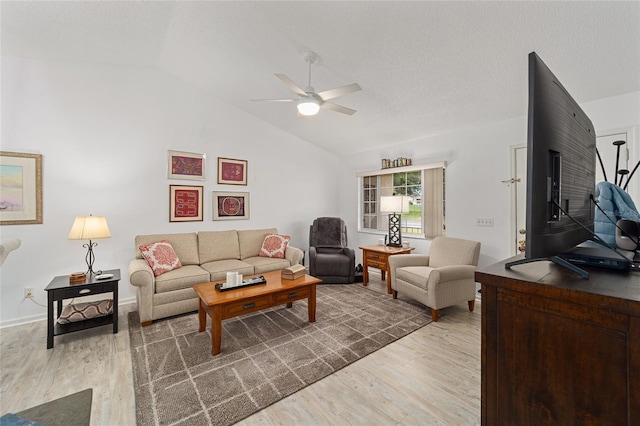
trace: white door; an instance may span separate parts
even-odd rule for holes
[[[598,150],[602,164],[597,159],[596,170],[596,182],[606,181],[623,186],[626,184],[627,176],[623,174],[616,174],[616,164],[618,167],[618,172],[623,171],[629,171],[629,147],[627,143],[628,134],[626,132],[600,136],[596,138],[596,146]],[[624,142],[622,145],[619,141]],[[622,185],[619,184],[622,180]]]
[[[526,145],[520,145],[512,147],[512,162],[512,177],[508,180],[504,182],[511,186],[511,195],[512,223],[511,238],[512,242],[511,247],[511,254],[514,255],[524,253],[526,232],[526,184],[527,162],[527,152]]]

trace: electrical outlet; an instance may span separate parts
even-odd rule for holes
[[[487,227],[493,227],[494,225],[494,219],[492,218],[477,218],[476,221],[476,226]]]
[[[34,289],[33,287],[25,287],[24,290],[24,297],[27,298],[31,298],[33,297],[33,293]]]

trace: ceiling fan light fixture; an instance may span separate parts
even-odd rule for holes
[[[312,97],[303,98],[298,102],[297,107],[298,111],[301,115],[310,116],[316,115],[319,111],[320,107],[318,100]]]

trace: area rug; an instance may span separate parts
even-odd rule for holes
[[[199,333],[197,313],[156,321],[150,326],[141,328],[137,311],[129,313],[129,328],[134,381],[137,425],[230,425],[319,380],[431,322],[428,308],[394,299],[389,295],[369,290],[358,284],[344,285],[317,285],[316,323],[308,323],[307,301],[296,301],[291,309],[281,306],[223,321],[222,347],[219,355],[211,356],[210,317],[205,332]]]

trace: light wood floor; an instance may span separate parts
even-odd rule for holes
[[[481,304],[476,301],[476,310],[471,314],[465,304],[443,309],[439,320],[397,341],[242,421],[241,425],[456,425],[480,425],[480,370]],[[119,334],[112,334],[110,326],[55,337],[55,348],[46,350],[46,323],[42,321],[0,330],[0,415],[25,409],[88,388],[93,388],[92,425],[119,426],[135,425],[135,406],[128,332],[127,313],[136,309],[134,304],[120,306]],[[386,285],[372,272],[370,287],[379,291],[386,290]]]

